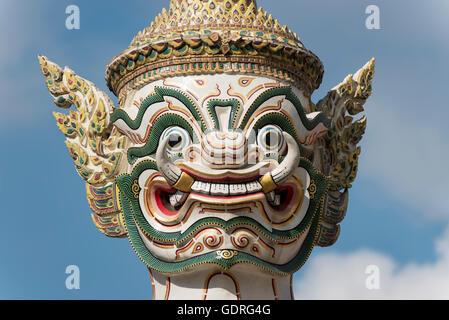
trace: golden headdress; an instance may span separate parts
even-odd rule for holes
[[[272,16],[258,7],[255,0],[171,0],[169,10],[164,9],[149,26],[139,33],[132,41],[129,48],[114,58],[107,67],[106,80],[109,87],[121,100],[129,89],[136,88],[155,80],[172,76],[195,74],[234,73],[244,73],[265,75],[288,81],[304,90],[305,95],[310,95],[321,83],[324,71],[321,61],[310,51],[305,48],[297,36],[285,26],[281,26]]]

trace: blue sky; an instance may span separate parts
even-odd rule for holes
[[[359,175],[350,194],[350,204],[339,241],[331,248],[316,248],[305,267],[295,275],[295,293],[297,298],[367,298],[449,298],[449,223],[448,170],[449,147],[447,87],[449,78],[449,44],[447,40],[449,3],[443,0],[420,1],[310,0],[258,0],[259,4],[299,35],[305,45],[321,58],[325,67],[324,82],[312,98],[316,102],[349,74],[355,72],[372,57],[376,57],[376,72],[373,95],[366,105],[368,127],[362,146]],[[96,230],[91,220],[83,183],[76,173],[51,113],[56,109],[47,91],[38,65],[37,54],[42,54],[61,65],[67,65],[108,93],[103,76],[105,67],[111,58],[126,48],[136,33],[148,25],[169,0],[127,0],[126,7],[119,1],[48,1],[3,0],[0,4],[0,92],[1,99],[0,136],[1,150],[0,190],[2,229],[0,236],[0,299],[149,299],[152,295],[148,271],[138,259],[126,239],[109,239]],[[81,13],[81,29],[70,31],[65,28],[65,8],[72,3],[78,5]],[[366,265],[379,265],[382,288],[374,291],[367,290],[364,284]],[[381,30],[365,29],[365,7],[374,3],[380,7]],[[81,274],[80,290],[67,290],[65,268],[73,264],[79,266]]]

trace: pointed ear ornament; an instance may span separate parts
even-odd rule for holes
[[[47,87],[55,102],[58,107],[67,109],[73,106],[75,110],[70,110],[68,115],[56,112],[53,113],[58,127],[66,137],[66,144],[78,173],[87,183],[87,194],[90,205],[94,212],[94,222],[102,232],[115,237],[124,235],[124,231],[120,224],[118,217],[120,210],[118,209],[116,195],[113,191],[113,184],[122,164],[123,152],[126,146],[126,138],[114,128],[110,122],[110,115],[115,108],[112,100],[89,81],[78,76],[67,67],[63,69],[43,56],[38,56],[41,70],[45,78]],[[115,203],[114,209],[99,204],[100,202]],[[108,231],[110,228],[113,232]]]
[[[373,58],[353,75],[348,75],[343,82],[335,87],[322,99],[316,104],[316,110],[321,111],[331,119],[330,129],[328,134],[322,137],[323,149],[322,159],[323,165],[323,173],[331,177],[330,190],[326,197],[322,217],[322,222],[320,226],[320,235],[316,243],[321,246],[328,246],[333,244],[338,238],[340,231],[339,224],[345,216],[348,204],[348,190],[356,178],[358,169],[358,159],[361,152],[360,142],[366,130],[366,115],[357,120],[353,121],[353,117],[364,111],[363,106],[372,93],[372,82],[374,75],[375,58]]]

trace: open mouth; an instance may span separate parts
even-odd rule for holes
[[[253,200],[256,195],[259,198],[265,198],[272,209],[278,211],[282,211],[289,207],[295,193],[294,187],[290,184],[281,185],[273,191],[265,194],[262,191],[262,186],[257,179],[249,182],[235,183],[215,183],[197,180],[192,186],[190,193],[180,191],[170,186],[155,188],[154,198],[159,209],[166,214],[171,216],[176,214],[183,207],[190,194],[199,197],[205,202],[216,203],[244,203]]]

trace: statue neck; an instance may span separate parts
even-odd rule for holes
[[[291,284],[292,275],[286,276],[279,276],[266,274],[255,268],[246,264],[241,266],[235,266],[228,271],[224,271],[217,268],[206,267],[202,269],[197,269],[169,276],[161,274],[151,269],[150,273],[153,289],[153,299],[156,300],[294,300]]]

